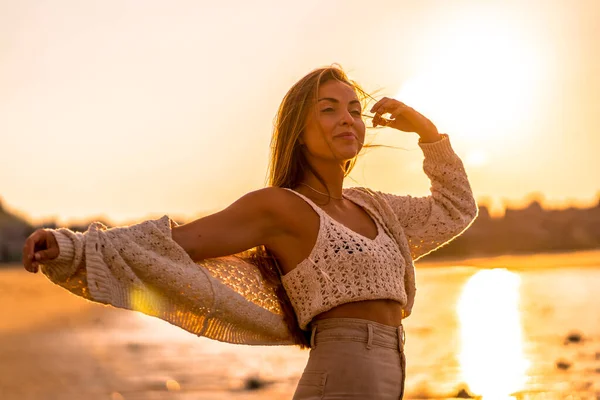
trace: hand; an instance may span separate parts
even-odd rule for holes
[[[49,261],[58,257],[59,253],[59,247],[55,237],[50,230],[42,229],[38,229],[27,238],[23,247],[22,261],[26,270],[32,273],[36,273],[39,268],[39,264],[45,261]]]
[[[380,125],[389,127],[407,132],[414,132],[423,138],[430,138],[439,136],[437,128],[432,122],[414,109],[395,99],[385,97],[380,100],[371,108],[371,112],[375,114],[373,118],[373,127]],[[390,118],[383,118],[382,115],[390,113]]]

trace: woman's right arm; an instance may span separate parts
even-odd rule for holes
[[[171,234],[174,241],[185,250],[192,260],[196,261],[230,255],[261,245],[271,246],[281,235],[289,233],[290,221],[290,214],[285,212],[285,202],[286,196],[280,188],[270,187],[257,190],[246,194],[222,211],[201,218],[186,224],[172,227]],[[37,273],[40,265],[52,261],[54,265],[66,263],[72,260],[77,255],[73,248],[80,248],[84,245],[67,246],[67,238],[57,230],[39,229],[25,240],[23,251],[23,265],[28,272]],[[84,241],[84,234],[67,232],[74,243]],[[59,245],[57,238],[64,244]],[[83,258],[80,264],[85,264]],[[67,249],[69,254],[64,254]],[[85,265],[79,265],[79,269]]]
[[[235,257],[225,257],[262,244],[277,242],[288,228],[293,213],[285,212],[285,191],[278,188],[266,188],[245,195],[223,211],[180,226],[165,216],[157,220],[150,220],[126,227],[107,228],[100,223],[92,223],[86,233],[77,233],[63,228],[55,230],[38,230],[25,242],[23,259],[26,269],[35,272],[39,268],[53,282],[78,295],[93,301],[126,309],[134,309],[165,320],[195,334],[233,343],[260,344],[287,344],[291,340],[281,314],[274,290],[255,266]],[[205,265],[217,266],[222,273],[215,277]]]
[[[290,226],[289,219],[284,202],[286,197],[281,188],[270,187],[248,193],[223,210],[172,229],[172,237],[187,253],[195,261],[235,254],[261,245],[272,246],[282,235],[287,234]]]

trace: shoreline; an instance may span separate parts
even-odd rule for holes
[[[449,267],[451,266],[472,267],[484,269],[493,268],[504,268],[518,270],[553,268],[568,268],[573,266],[566,265],[562,261],[564,256],[569,256],[572,261],[578,268],[585,267],[596,267],[600,265],[600,249],[593,249],[591,250],[563,251],[557,252],[531,253],[523,253],[492,255],[478,255],[467,257],[446,257],[428,260],[426,255],[422,260],[415,262],[415,266],[419,268]],[[519,264],[519,266],[506,267],[512,264]],[[522,261],[526,261],[525,265]]]

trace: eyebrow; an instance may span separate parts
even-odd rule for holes
[[[335,103],[340,103],[338,99],[327,97],[326,98],[322,98],[318,99],[318,101],[322,101],[324,100],[329,101]],[[349,103],[349,104],[353,104],[356,103],[360,105],[360,102],[358,100],[354,100]]]

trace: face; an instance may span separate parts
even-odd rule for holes
[[[365,124],[361,117],[361,105],[354,90],[351,86],[336,80],[332,80],[320,85],[317,104],[309,111],[306,127],[299,139],[309,159],[313,158],[342,163],[355,157],[363,146],[365,135]]]

